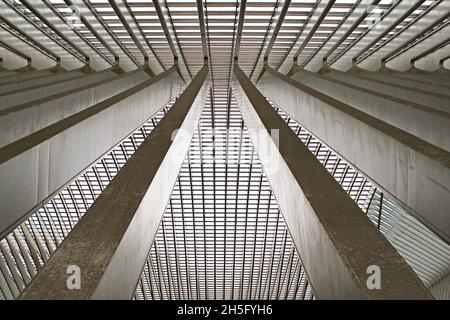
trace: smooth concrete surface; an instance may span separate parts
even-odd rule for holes
[[[115,78],[98,81],[84,87],[72,89],[70,92],[66,92],[2,110],[0,110],[0,147],[4,146],[18,140],[43,128],[105,100],[117,94],[125,91],[151,78],[145,71],[139,70]]]
[[[292,79],[298,82],[336,99],[346,104],[416,136],[438,147],[450,151],[450,146],[450,113],[438,110],[402,99],[392,97],[382,93],[338,80],[302,70],[291,76]],[[446,103],[450,103],[449,99]]]
[[[158,227],[192,138],[197,127],[203,106],[209,92],[205,81],[208,75],[208,69],[206,65],[199,72],[168,112],[103,192],[22,294],[21,299],[131,299],[133,295]],[[67,277],[65,271],[68,265],[78,265],[81,271],[81,290],[69,290],[66,285]],[[179,130],[172,142],[172,132]]]
[[[450,203],[450,154],[418,138],[335,99],[306,86],[267,67],[267,70],[257,85],[263,94],[279,106],[294,119],[320,139],[387,192],[395,196],[398,200],[411,209],[422,222],[447,241],[450,239],[450,217],[449,213]]]
[[[105,153],[131,133],[164,106],[173,97],[180,91],[180,81],[174,65],[168,72],[160,74],[125,91],[59,121],[0,149],[0,218],[0,235],[25,218],[30,213],[34,211],[47,199],[52,196]]]
[[[26,58],[14,52],[13,52],[6,48],[0,45],[0,52],[1,62],[2,68],[9,70],[15,70],[26,67],[29,63]]]
[[[327,78],[333,79],[345,82],[349,84],[358,86],[366,89],[371,90],[400,99],[419,104],[433,108],[450,112],[450,90],[443,87],[437,88],[436,92],[430,92],[422,89],[421,85],[416,84],[415,88],[408,87],[395,82],[396,81],[390,82],[382,79],[386,77],[385,75],[381,74],[380,80],[375,79],[352,73],[334,72],[332,71],[325,74]]]
[[[254,146],[258,154],[278,204],[286,221],[287,226],[298,249],[304,267],[318,299],[430,299],[431,295],[413,271],[330,174],[277,113],[239,68],[235,67],[234,93]],[[367,269],[372,265],[380,266],[381,273],[381,290],[370,290],[366,284],[368,278]],[[279,147],[277,148],[270,135],[272,129],[279,129]]]
[[[66,92],[71,92],[75,89],[82,88],[90,85],[94,85],[98,82],[109,79],[113,79],[118,76],[115,72],[108,70],[95,73],[85,74],[75,77],[76,78],[62,81],[56,81],[53,83],[48,83],[44,85],[35,85],[34,87],[30,87],[24,90],[15,91],[4,94],[0,94],[0,110],[4,110],[9,108],[27,103],[33,104],[33,102],[39,100],[44,98],[49,97]]]

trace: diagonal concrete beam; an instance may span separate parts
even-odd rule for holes
[[[357,76],[363,77],[369,79],[373,79],[385,82],[390,84],[394,86],[398,85],[413,89],[414,89],[420,86],[421,90],[428,92],[432,94],[436,93],[440,95],[444,94],[445,95],[449,96],[450,94],[449,92],[450,86],[447,87],[445,81],[443,81],[439,84],[431,84],[426,82],[422,82],[418,83],[414,80],[409,79],[394,75],[396,72],[388,71],[384,68],[379,71],[374,72],[361,69],[358,69],[350,71],[347,73]],[[398,73],[404,73],[403,71]]]
[[[88,74],[84,74],[68,79],[62,80],[53,80],[44,84],[38,82],[24,86],[23,83],[17,84],[7,93],[0,94],[0,110],[4,110],[11,107],[34,101],[40,99],[87,86],[106,79],[112,79],[119,76],[115,72],[110,69],[107,70]]]
[[[77,113],[118,94],[145,82],[150,78],[146,72],[142,70],[136,70],[136,71],[124,74],[118,77],[102,79],[92,82],[86,80],[84,86],[48,96],[28,102],[4,108],[0,104],[0,148],[9,144],[65,118]],[[23,95],[28,94],[24,92]]]
[[[422,222],[448,242],[450,238],[450,218],[447,211],[450,206],[450,153],[372,116],[283,75],[267,66],[267,71],[258,84],[259,88],[263,94],[278,105],[293,118],[362,172],[378,185],[412,210]]]
[[[235,95],[246,125],[287,225],[298,250],[316,296],[320,299],[427,299],[431,297],[427,290],[404,260],[387,241],[330,174],[294,133],[240,69],[237,65],[234,70],[235,78],[233,85]],[[367,285],[368,271],[374,265],[381,269],[381,288],[374,290]],[[279,130],[279,147],[269,133],[274,129]]]
[[[208,67],[204,66],[158,125],[145,140],[87,212],[22,295],[21,299],[131,299],[140,276],[150,248],[185,156],[189,148],[190,142],[199,120],[204,102],[208,94],[207,85]],[[66,269],[71,265],[79,266],[81,273],[81,288],[77,290],[68,290]],[[179,130],[172,141],[173,132]]]
[[[445,100],[446,104],[441,107],[448,109],[444,111],[417,103],[402,99],[390,96],[384,93],[375,91],[370,88],[364,88],[356,84],[348,83],[341,80],[323,76],[310,72],[301,70],[294,74],[291,78],[300,83],[336,99],[354,108],[403,130],[447,151],[450,151],[450,115],[450,100]]]
[[[0,234],[4,234],[37,209],[49,198],[142,124],[169,102],[176,94],[180,80],[175,67],[150,79],[135,85],[131,88],[93,105],[41,129],[0,149],[0,215]]]
[[[386,80],[389,76],[382,73],[378,75],[378,79],[365,76],[361,74],[336,71],[330,71],[324,75],[328,78],[338,80],[349,84],[354,85],[397,98],[424,105],[439,110],[446,110],[450,112],[450,90],[435,86],[431,86],[427,87],[432,91],[426,90],[422,85],[416,84],[411,87],[400,83],[394,79],[391,81]]]

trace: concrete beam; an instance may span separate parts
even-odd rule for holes
[[[33,86],[28,85],[26,89],[20,89],[9,91],[8,93],[0,94],[1,101],[0,106],[0,110],[4,110],[8,108],[26,103],[31,103],[34,101],[47,97],[66,92],[71,92],[75,89],[80,89],[86,86],[93,85],[101,81],[109,79],[111,80],[118,76],[113,70],[104,71],[88,74],[83,74],[63,81],[57,80],[42,85],[39,83]]]
[[[19,68],[23,68],[31,64],[31,58],[27,57],[19,52],[15,50],[10,51],[11,47],[7,46],[4,42],[0,41],[0,58],[1,66],[2,70],[11,70]]]
[[[53,76],[56,74],[51,71],[51,69],[45,69],[43,70],[39,70],[13,75],[7,78],[4,78],[0,79],[0,84],[3,88],[4,85],[8,85],[12,83],[20,83],[20,82],[38,78],[42,77]]]
[[[349,73],[368,78],[386,82],[393,85],[397,84],[403,86],[414,89],[420,86],[421,90],[434,94],[445,94],[450,89],[446,87],[444,81],[442,84],[438,85],[427,83],[426,82],[418,83],[415,81],[410,79],[398,77],[388,72],[381,72],[379,71],[375,72],[359,69],[355,70],[349,71]]]
[[[33,44],[34,46],[39,47],[40,52],[58,60],[56,63],[65,69],[74,69],[82,67],[85,63],[74,57],[68,50],[58,43],[32,23],[21,14],[19,13],[20,11],[8,2],[2,1],[0,4],[0,10],[3,20],[12,25],[16,31],[27,37]],[[24,51],[23,52],[28,54],[28,52]]]
[[[32,3],[33,8],[48,21],[49,21],[54,28],[58,30],[70,41],[79,45],[82,49],[89,57],[89,66],[95,70],[103,70],[114,64],[114,60],[111,59],[88,41],[83,38],[78,28],[73,28],[70,18],[77,12],[68,12],[69,15],[65,17],[61,14],[49,3],[45,1],[27,1]],[[76,10],[73,6],[72,9]]]
[[[189,146],[200,117],[203,105],[208,93],[206,81],[208,68],[204,66],[158,125],[145,140],[95,202],[43,268],[36,276],[22,295],[20,299],[131,299],[140,276],[153,240]],[[81,290],[69,290],[66,285],[67,277],[66,270],[68,265],[77,265],[81,272]],[[172,132],[179,130],[172,142]]]
[[[376,91],[351,84],[345,82],[306,71],[299,71],[290,78],[300,83],[325,94],[365,113],[392,125],[424,140],[449,152],[450,148],[450,113],[425,106],[402,99],[393,97]],[[450,111],[450,100],[446,100],[447,104],[442,107]]]
[[[0,39],[2,43],[8,47],[8,51],[12,52],[14,51],[16,55],[22,56],[27,59],[26,67],[31,67],[37,69],[45,69],[50,68],[56,66],[56,62],[52,59],[35,48],[23,40],[12,34],[3,28],[0,28]],[[22,59],[19,60],[15,59],[8,59],[8,68],[15,69],[24,68]]]
[[[114,96],[144,82],[150,78],[145,71],[139,70],[118,77],[101,80],[84,86],[29,102],[0,110],[0,147],[2,147],[35,132],[52,124]]]
[[[421,86],[417,84],[415,88],[411,88],[397,83],[392,83],[382,80],[373,79],[352,73],[345,73],[337,71],[338,72],[330,72],[325,74],[326,77],[332,79],[344,82],[348,84],[353,85],[393,97],[411,102],[416,104],[420,104],[426,106],[439,110],[450,111],[450,92],[441,87],[441,93],[436,92],[432,93],[426,90],[422,90]],[[387,76],[382,74],[381,77],[382,78]]]
[[[450,218],[447,213],[450,206],[450,157],[449,153],[385,122],[285,76],[266,66],[267,70],[257,85],[262,93],[278,105],[293,118],[362,172],[377,184],[415,212],[418,219],[448,242],[450,238]]]
[[[119,58],[119,63],[121,68],[126,71],[131,71],[137,69],[139,65],[136,60],[125,48],[121,43],[114,38],[112,33],[107,29],[108,27],[98,16],[94,14],[94,10],[88,2],[81,0],[63,0],[69,6],[76,6],[79,11],[81,21],[86,25],[88,24],[90,29],[95,34],[102,39],[104,45],[105,43],[108,49],[111,53]]]
[[[42,205],[47,199],[55,194],[69,182],[163,107],[175,95],[174,90],[180,81],[175,66],[169,70],[134,86],[129,89],[62,119],[4,147],[0,148],[0,182],[0,236],[9,230]]]
[[[450,88],[450,84],[448,82],[450,79],[450,77],[440,73],[434,72],[420,72],[416,69],[404,72],[390,72],[391,75],[402,78],[406,79],[410,79],[417,82],[422,83],[436,85],[442,85],[446,87],[446,88]]]
[[[87,75],[81,70],[75,70],[73,71],[57,73],[52,73],[34,77],[27,78],[17,81],[13,81],[4,83],[0,87],[0,95],[6,94],[14,91],[25,90],[31,87],[38,85],[42,86],[43,85],[55,83],[73,79]],[[8,79],[2,79],[4,81]]]
[[[388,84],[392,86],[404,87],[405,89],[420,90],[417,92],[423,92],[440,95],[450,96],[449,88],[445,87],[443,83],[439,85],[424,83],[417,83],[416,81],[404,78],[397,77],[388,73],[384,72],[374,72],[358,70],[356,71],[352,71],[347,73],[365,79],[371,79],[379,81]],[[331,72],[335,72],[333,69]]]
[[[17,72],[11,70],[5,69],[0,69],[0,78],[7,77],[15,75],[17,75]]]
[[[301,141],[239,68],[235,67],[234,92],[244,120],[280,208],[286,221],[287,226],[299,251],[302,261],[317,298],[322,299],[431,299],[430,294],[409,266],[388,242],[331,175]],[[367,287],[368,268],[373,265],[379,266],[381,271],[381,290],[372,290]],[[277,147],[269,132],[274,129],[279,129],[279,146]]]

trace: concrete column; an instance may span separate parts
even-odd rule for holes
[[[90,85],[94,86],[105,80],[112,80],[118,76],[114,71],[107,70],[100,72],[81,75],[72,79],[68,79],[63,81],[58,80],[51,83],[34,85],[24,89],[14,90],[4,94],[0,94],[0,110],[4,110],[13,106],[21,105],[27,103],[32,103],[37,100],[66,92],[73,92],[73,90],[77,89],[81,90],[82,88]]]
[[[290,232],[297,247],[303,263],[316,295],[320,299],[427,299],[431,297],[427,290],[412,270],[340,186],[265,99],[240,69],[236,66],[234,71],[235,79],[233,83],[234,93],[252,140]],[[381,290],[370,290],[367,284],[368,271],[374,264],[381,269]],[[274,129],[278,130],[279,144],[278,148],[269,132]]]
[[[0,218],[0,236],[33,212],[41,205],[105,153],[141,125],[170,101],[174,94],[173,88],[179,84],[180,80],[175,66],[169,70],[92,106],[52,124],[0,149]]]
[[[202,107],[208,93],[206,80],[208,73],[208,67],[204,66],[154,130],[150,134],[91,207],[21,296],[22,299],[131,299],[140,276],[150,248],[185,156],[202,111]],[[68,290],[66,283],[68,276],[65,271],[69,265],[79,266],[81,273],[81,290]],[[172,142],[173,131],[179,130]]]
[[[1,110],[0,111],[0,148],[37,131],[65,118],[114,96],[115,95],[142,83],[150,78],[146,72],[141,70],[122,75],[121,77],[98,81],[92,84],[70,90],[65,92]]]
[[[294,119],[370,178],[377,184],[397,198],[416,213],[417,217],[431,229],[446,240],[450,239],[450,218],[447,211],[450,206],[450,156],[448,152],[374,117],[283,75],[266,66],[267,70],[258,85],[263,94],[277,104]]]
[[[403,85],[395,81],[391,82],[383,80],[373,79],[352,73],[336,72],[332,71],[324,75],[328,78],[341,81],[351,85],[353,85],[403,100],[441,110],[450,112],[450,90],[446,90],[442,87],[434,92],[430,92],[422,89],[422,87],[418,84],[413,88]],[[385,75],[381,73],[381,78],[385,77]]]
[[[336,99],[354,108],[381,120],[418,137],[442,149],[449,151],[450,147],[450,113],[438,110],[402,99],[393,97],[382,93],[338,80],[326,77],[310,72],[301,70],[294,74],[291,78],[300,83]]]

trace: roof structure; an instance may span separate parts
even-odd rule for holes
[[[448,36],[450,2],[445,0],[401,1],[397,0],[295,0],[291,1],[265,0],[232,1],[220,0],[132,0],[124,1],[102,0],[2,0],[0,10],[0,40],[18,37],[23,47],[30,46],[42,54],[42,67],[57,61],[63,68],[77,68],[87,63],[96,70],[118,65],[126,72],[148,64],[155,74],[168,69],[177,61],[185,82],[189,83],[207,61],[210,68],[210,89],[200,121],[181,169],[134,295],[134,299],[315,299],[314,290],[302,265],[301,254],[295,246],[242,118],[232,90],[233,67],[236,63],[253,82],[261,76],[265,62],[282,73],[288,73],[294,60],[302,68],[316,72],[329,68],[344,70],[361,67],[374,71],[380,67],[405,70],[411,66],[408,59],[416,66],[430,71],[448,65],[450,46]],[[112,179],[171,107],[173,101],[105,155],[0,240],[0,299],[17,298]],[[450,246],[426,227],[394,198],[284,112],[283,107],[272,104],[291,128],[404,258],[427,287],[439,298],[449,298]]]

